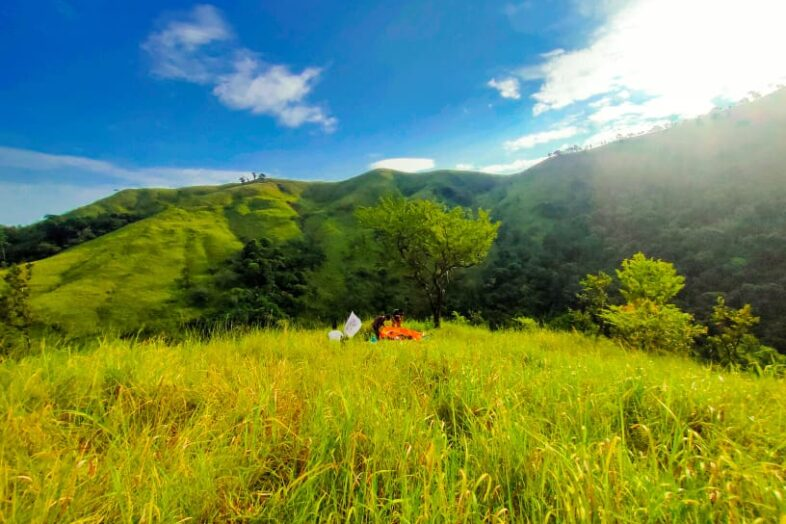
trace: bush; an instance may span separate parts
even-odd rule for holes
[[[521,331],[532,331],[537,329],[540,327],[538,322],[534,319],[530,317],[523,316],[519,316],[512,319],[512,325],[514,330]]]
[[[12,265],[4,277],[7,289],[4,295],[0,296],[0,357],[7,356],[17,352],[21,349],[29,350],[31,345],[31,331],[33,323],[33,319],[29,304],[30,288],[30,281],[32,277],[32,264],[28,262],[25,266]]]
[[[669,302],[684,286],[685,279],[677,273],[672,263],[648,258],[642,253],[638,253],[622,262],[621,269],[615,272],[620,283],[620,293],[628,302],[622,306],[612,305],[604,307],[599,316],[601,320],[610,326],[611,335],[629,347],[649,351],[660,351],[689,352],[693,347],[695,338],[706,332],[706,328],[693,323],[693,316],[684,312]],[[604,290],[611,282],[605,282]]]
[[[452,311],[451,318],[451,322],[458,325],[469,325],[469,320],[464,316],[458,312],[456,311]]]
[[[762,345],[752,331],[761,319],[753,314],[750,304],[745,304],[741,309],[734,309],[726,305],[725,300],[722,296],[718,296],[711,318],[712,322],[712,335],[708,337],[704,356],[710,360],[725,366],[738,366],[745,369],[749,368],[779,365],[786,363],[786,358],[773,349]]]
[[[706,328],[693,323],[693,317],[671,304],[660,305],[650,300],[639,300],[620,306],[611,306],[605,310],[602,316],[607,323],[612,326],[612,334],[626,346],[647,351],[657,351],[666,350],[685,353],[689,352],[693,346],[695,338],[706,332]]]

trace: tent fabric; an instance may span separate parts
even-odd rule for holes
[[[391,326],[382,326],[379,331],[381,340],[421,340],[423,335],[421,332],[401,327]]]

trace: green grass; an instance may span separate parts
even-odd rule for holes
[[[154,326],[162,327],[178,319],[173,310],[186,317],[190,314],[177,299],[178,293],[177,282],[186,266],[196,275],[204,274],[211,265],[229,256],[242,246],[225,223],[215,219],[216,214],[209,210],[186,212],[173,207],[153,217],[137,222],[86,244],[82,244],[59,255],[38,262],[34,265],[31,289],[33,294],[32,305],[35,316],[66,327],[71,334],[89,334],[101,329],[125,331]]]
[[[360,522],[475,522],[479,521],[596,522],[785,522],[786,513],[786,382],[772,378],[723,372],[698,365],[686,359],[625,352],[607,342],[553,332],[506,333],[448,325],[421,343],[329,343],[323,331],[271,331],[229,336],[206,343],[189,341],[179,344],[102,340],[91,349],[41,347],[34,356],[0,365],[0,522],[205,522],[209,521]]]

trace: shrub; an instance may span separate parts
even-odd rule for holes
[[[534,319],[529,317],[523,316],[519,316],[512,319],[513,327],[514,330],[523,331],[531,331],[539,328],[538,322]]]
[[[677,307],[671,304],[657,304],[653,301],[644,299],[629,303],[622,306],[610,306],[603,312],[602,317],[612,328],[612,334],[628,347],[649,351],[667,350],[686,353],[692,349],[695,338],[706,332],[706,328],[693,323],[693,316],[683,312]]]
[[[786,363],[786,358],[773,349],[762,345],[758,339],[751,331],[759,322],[761,318],[754,315],[750,304],[745,304],[742,308],[734,309],[726,305],[725,299],[719,295],[711,317],[713,334],[708,337],[705,357],[724,366],[738,366],[744,368],[773,366]]]
[[[32,264],[28,263],[23,266],[19,265],[12,265],[4,277],[7,289],[4,295],[0,297],[0,356],[9,355],[20,348],[30,350],[31,338],[30,340],[33,319],[29,303],[30,289],[29,285],[32,275]]]
[[[647,351],[667,350],[677,352],[687,352],[692,349],[695,338],[706,332],[706,328],[693,323],[693,316],[684,312],[669,302],[684,286],[685,278],[678,275],[672,263],[645,257],[644,253],[639,253],[622,262],[621,269],[615,272],[620,283],[620,294],[627,300],[626,304],[619,306],[613,305],[604,307],[599,317],[610,326],[612,336],[622,341],[626,346]],[[606,282],[604,290],[610,283]]]

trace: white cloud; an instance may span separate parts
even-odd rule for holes
[[[162,30],[151,33],[141,47],[152,57],[151,72],[156,76],[213,86],[213,94],[228,108],[272,116],[283,126],[298,127],[307,123],[319,125],[328,132],[334,131],[338,120],[331,116],[320,106],[306,103],[305,98],[311,93],[322,72],[321,68],[307,67],[298,73],[292,72],[289,66],[266,63],[260,60],[254,52],[233,43],[233,31],[218,9],[209,5],[198,5],[178,19],[172,20]]]
[[[492,78],[486,85],[497,90],[501,97],[508,99],[521,99],[519,82],[516,78],[510,77],[498,80]]]
[[[219,10],[209,5],[198,5],[180,19],[172,21],[160,31],[150,34],[141,47],[151,55],[153,74],[165,78],[179,79],[199,83],[209,83],[215,76],[216,72],[221,66],[220,60],[207,52],[206,48],[213,44],[230,40],[233,36],[231,28],[223,18]]]
[[[480,168],[481,173],[482,172],[493,174],[514,174],[525,170],[543,161],[545,158],[538,158],[534,159],[519,159],[506,164],[500,164],[490,165]]]
[[[52,172],[65,171],[81,173],[95,173],[138,185],[172,187],[203,184],[218,184],[234,182],[241,176],[249,176],[247,171],[224,170],[207,168],[173,167],[125,168],[108,162],[84,157],[65,155],[56,155],[29,150],[12,148],[0,146],[0,172],[7,170],[25,170],[37,172]]]
[[[542,78],[542,86],[533,97],[537,102],[533,111],[535,115],[563,108],[598,95],[637,93],[650,100],[641,107],[619,104],[596,116],[597,121],[606,121],[620,115],[635,113],[647,118],[668,116],[691,117],[708,111],[716,98],[739,100],[752,91],[769,92],[786,80],[786,62],[781,54],[786,45],[786,33],[782,27],[786,14],[786,4],[781,0],[635,0],[611,16],[605,25],[598,30],[587,48],[551,55],[539,66],[524,68],[521,75]]]
[[[369,168],[374,169],[388,169],[406,172],[418,172],[433,169],[435,166],[435,162],[433,159],[425,158],[390,158],[375,162],[369,165]]]
[[[117,168],[108,162],[76,156],[62,155],[55,155],[28,150],[0,146],[0,167],[19,169],[29,169],[39,171],[53,170],[67,168],[71,168],[116,176]]]
[[[538,145],[574,136],[582,132],[582,130],[574,126],[567,126],[557,129],[524,135],[518,138],[504,142],[504,147],[509,151],[514,151],[532,148]]]
[[[465,171],[471,171],[475,170],[475,166],[473,164],[469,163],[458,163],[460,164],[456,164],[455,169]]]
[[[337,122],[335,118],[328,116],[322,108],[301,103],[303,99],[310,93],[321,72],[320,68],[307,68],[298,74],[292,73],[287,66],[275,65],[266,67],[252,56],[241,56],[235,64],[235,70],[232,74],[221,76],[213,92],[226,106],[235,109],[247,109],[256,114],[266,114],[274,116],[286,127],[297,127],[305,123],[314,123],[322,125],[328,131],[333,130]]]

